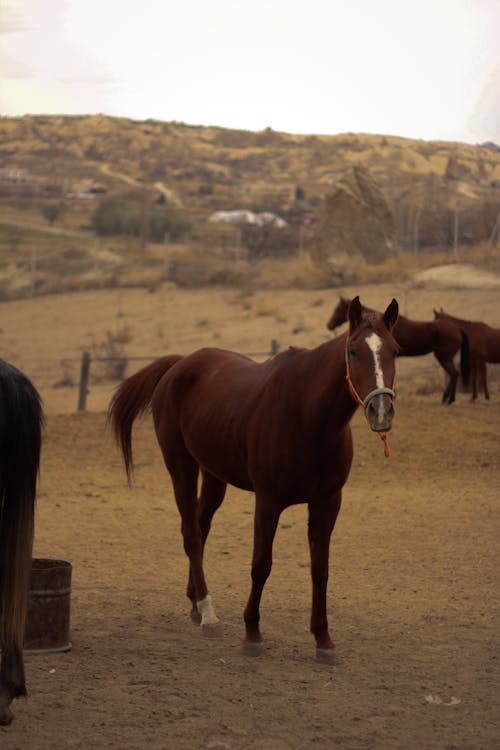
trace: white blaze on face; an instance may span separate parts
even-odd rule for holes
[[[374,360],[376,387],[381,389],[385,386],[383,373],[380,360],[380,350],[382,346],[382,340],[376,333],[372,332],[366,339],[366,342],[373,354]],[[378,418],[382,421],[384,418],[384,411],[383,400],[378,396]]]
[[[376,387],[384,387],[384,379],[379,355],[382,344],[382,340],[377,334],[373,332],[366,338],[366,342],[373,354],[374,358],[375,371],[376,383]]]

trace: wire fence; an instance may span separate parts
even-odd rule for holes
[[[84,351],[80,359],[74,359],[70,358],[63,360],[66,362],[80,362],[80,373],[78,391],[77,411],[81,412],[86,410],[87,400],[89,393],[89,384],[91,369],[92,362],[123,362],[125,366],[129,362],[151,362],[158,358],[157,356],[128,356],[124,355],[120,356],[109,356],[105,357],[92,355],[89,351]],[[243,353],[249,357],[265,357],[274,356],[278,353],[280,348],[279,343],[276,339],[272,339],[270,343],[270,349],[266,351]]]

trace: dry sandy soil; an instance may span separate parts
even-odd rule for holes
[[[308,631],[310,592],[305,506],[291,508],[283,514],[275,543],[274,568],[263,596],[262,621],[267,648],[261,657],[253,659],[241,654],[242,613],[249,590],[253,502],[252,495],[232,488],[215,519],[207,550],[206,572],[224,631],[220,639],[206,639],[190,621],[185,593],[187,565],[182,548],[179,519],[149,417],[142,419],[134,433],[136,472],[132,487],[127,486],[121,460],[105,424],[105,410],[115,383],[106,380],[102,364],[93,363],[87,413],[76,414],[78,362],[82,349],[101,345],[107,334],[128,331],[127,355],[137,357],[189,351],[205,343],[254,353],[265,352],[272,337],[285,344],[314,346],[327,338],[326,321],[337,298],[336,291],[294,292],[180,291],[166,285],[151,293],[139,290],[84,293],[1,303],[2,356],[24,370],[39,388],[48,411],[38,501],[35,556],[66,559],[73,564],[71,652],[25,656],[30,698],[15,703],[15,723],[0,730],[1,750],[61,750],[65,748],[259,750],[304,750],[336,747],[351,750],[492,750],[500,747],[500,715],[498,697],[500,551],[498,542],[500,378],[490,365],[491,401],[472,404],[463,392],[452,407],[441,406],[442,372],[431,356],[398,361],[398,396],[389,460],[359,412],[353,419],[355,458],[333,539],[329,599],[331,630],[337,644],[337,661],[332,667],[315,663],[313,640]],[[491,288],[413,289],[387,285],[342,289],[346,294],[359,293],[364,304],[380,307],[396,296],[403,312],[414,318],[431,319],[433,306],[500,326],[499,291]],[[145,363],[133,360],[129,372]]]

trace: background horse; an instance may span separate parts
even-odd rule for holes
[[[183,542],[190,563],[187,593],[192,605],[191,615],[207,633],[216,630],[219,622],[208,590],[203,567],[203,551],[214,513],[223,501],[227,483],[255,493],[254,540],[251,593],[244,612],[246,653],[257,654],[263,649],[259,624],[261,594],[272,567],[272,546],[280,514],[289,505],[308,502],[308,526],[313,593],[310,631],[315,635],[317,659],[330,661],[334,650],[328,628],[326,598],[330,538],[341,504],[341,492],[350,471],[353,449],[349,423],[359,403],[363,404],[370,428],[384,435],[392,424],[394,367],[397,345],[390,333],[397,319],[398,304],[394,299],[383,314],[364,312],[357,296],[349,307],[349,332],[312,350],[292,348],[261,364],[239,354],[218,349],[205,348],[183,357],[175,355],[159,359],[121,383],[110,404],[109,415],[118,442],[121,447],[129,480],[133,465],[131,438],[133,420],[151,405],[157,438],[173,484],[175,497],[182,520]],[[201,492],[197,500],[198,473],[202,475]]]
[[[490,399],[487,381],[487,362],[500,363],[500,329],[494,328],[482,322],[471,321],[446,314],[441,307],[440,311],[434,310],[435,320],[445,321],[454,325],[459,329],[464,330],[468,336],[470,348],[470,375],[472,390],[472,401],[476,400],[478,393],[478,378],[483,389],[485,399]],[[468,386],[468,379],[463,383]]]
[[[14,698],[26,695],[26,689],[22,651],[31,571],[35,498],[40,456],[43,415],[39,394],[26,376],[7,362],[0,360],[0,646],[1,650],[0,673],[0,724],[9,724],[13,717],[9,706]]]
[[[449,379],[442,396],[442,402],[450,404],[455,401],[458,376],[453,360],[459,350],[461,354],[460,365],[464,381],[468,376],[469,361],[468,356],[468,343],[466,334],[448,320],[420,321],[414,321],[399,315],[393,334],[399,346],[399,356],[419,356],[428,354],[432,352],[449,377]],[[333,330],[346,321],[349,304],[349,300],[341,297],[327,323],[327,328]]]

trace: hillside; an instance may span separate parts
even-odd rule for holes
[[[496,230],[500,207],[500,149],[495,144],[469,145],[458,143],[417,141],[381,135],[343,134],[331,136],[282,134],[269,129],[259,132],[192,126],[176,122],[138,121],[102,116],[30,116],[0,119],[0,296],[13,296],[35,290],[43,291],[125,283],[155,283],[166,276],[185,286],[209,283],[239,283],[262,274],[244,267],[242,261],[294,256],[311,250],[313,262],[299,264],[291,276],[307,285],[335,283],[335,273],[329,277],[325,266],[313,260],[326,197],[340,184],[348,184],[353,170],[360,168],[385,201],[393,228],[387,247],[392,251],[446,251],[488,240]],[[134,202],[142,230],[96,239],[92,218],[97,205],[112,196]],[[271,212],[287,220],[287,230],[246,228],[208,222],[212,212],[237,210]],[[190,228],[180,236],[167,231],[168,246],[143,230],[156,206],[163,206]]]

